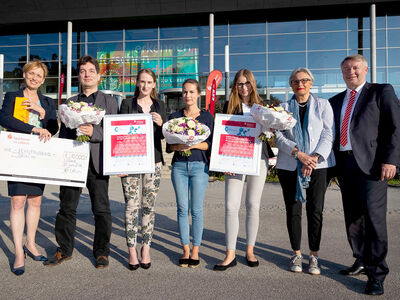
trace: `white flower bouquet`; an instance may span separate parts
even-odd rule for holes
[[[210,134],[210,129],[205,125],[192,118],[186,117],[182,117],[178,118],[175,118],[168,121],[163,125],[162,130],[164,136],[168,144],[184,144],[188,146],[192,146],[198,144],[202,142],[208,138]],[[191,155],[191,150],[181,151],[181,155],[187,156],[187,157]]]
[[[288,130],[292,129],[295,125],[297,121],[293,117],[292,113],[290,113],[280,106],[275,106],[271,105],[263,106],[255,103],[252,107],[250,112],[256,122],[258,122],[262,127],[262,133],[259,137],[262,141],[272,137],[272,134],[269,129],[280,130]]]
[[[82,142],[86,142],[90,140],[89,136],[83,135],[80,131],[78,127],[84,124],[89,124],[98,125],[101,121],[105,114],[105,110],[91,103],[81,102],[76,102],[70,101],[66,104],[60,105],[58,112],[60,119],[65,125],[67,127],[71,129],[77,129],[77,140]]]

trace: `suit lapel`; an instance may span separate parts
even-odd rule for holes
[[[336,136],[339,136],[340,134],[340,127],[341,123],[340,122],[342,106],[346,95],[346,90],[341,93],[337,95],[337,97],[334,102],[332,106],[333,111],[335,120],[335,124],[336,132],[337,132]]]
[[[370,85],[369,83],[365,83],[364,87],[362,89],[358,99],[354,108],[353,114],[351,119],[351,123],[350,125],[351,127],[354,123],[354,122],[362,110],[363,106],[364,107],[366,99],[368,99],[367,95],[370,87]]]

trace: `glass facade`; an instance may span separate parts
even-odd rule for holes
[[[316,77],[312,91],[322,97],[327,98],[343,90],[345,86],[340,72],[340,62],[347,55],[359,53],[370,59],[370,18],[364,17],[315,20],[301,20],[282,22],[270,22],[263,20],[257,23],[239,24],[220,24],[215,26],[214,51],[214,67],[224,72],[224,45],[230,45],[230,70],[231,82],[238,69],[247,68],[253,71],[261,94],[273,96],[285,101],[291,95],[288,80],[291,71],[298,67],[308,67]],[[108,31],[88,31],[74,32],[72,52],[73,65],[72,92],[78,92],[78,86],[76,64],[79,57],[85,54],[90,54],[99,60],[101,72],[100,88],[117,91],[129,95],[133,93],[135,86],[135,76],[140,68],[152,68],[157,75],[159,89],[164,90],[181,87],[183,81],[188,78],[198,79],[204,87],[209,70],[209,26],[183,26],[181,27],[159,27],[143,29],[124,29]],[[18,89],[22,81],[22,66],[29,60],[38,58],[45,62],[49,69],[49,75],[41,92],[57,94],[59,79],[62,73],[66,73],[67,36],[65,32],[55,33],[31,34],[0,36],[0,53],[4,55],[4,92]],[[377,83],[390,82],[393,86],[400,97],[400,16],[377,16]],[[224,79],[219,87],[224,90]]]

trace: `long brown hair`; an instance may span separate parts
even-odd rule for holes
[[[137,75],[136,80],[136,85],[134,93],[134,97],[136,98],[139,97],[140,93],[138,82],[142,73],[145,73],[151,76],[152,77],[154,82],[157,83],[157,79],[155,73],[151,70],[153,69],[147,68],[149,69],[140,69]],[[158,97],[158,93],[156,85],[152,90],[150,96],[153,100],[159,100]]]
[[[253,74],[250,70],[246,69],[240,69],[236,74],[232,84],[230,97],[229,98],[227,113],[230,114],[242,112],[242,105],[243,99],[241,99],[238,89],[237,83],[239,79],[239,77],[244,76],[250,83],[252,90],[250,97],[249,106],[251,107],[254,103],[258,104],[262,103],[262,100],[258,94],[257,89],[256,81]]]

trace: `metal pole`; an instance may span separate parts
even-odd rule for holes
[[[2,107],[3,101],[3,88],[4,70],[4,55],[2,54],[0,54],[0,108]]]
[[[229,99],[229,84],[230,80],[229,75],[229,45],[225,45],[225,101],[228,101]]]
[[[72,62],[72,23],[70,20],[68,23],[68,28],[67,47],[67,84],[66,88],[67,96],[66,94],[67,99],[71,97],[71,86]]]
[[[209,20],[209,28],[210,32],[209,45],[209,70],[210,72],[214,70],[214,14],[212,13],[210,13]]]
[[[376,5],[372,3],[370,10],[370,40],[371,48],[370,52],[371,62],[370,61],[371,67],[371,81],[372,83],[376,83]]]

